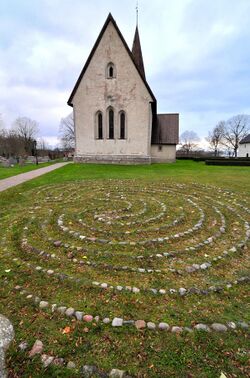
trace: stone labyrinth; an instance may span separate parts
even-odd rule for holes
[[[48,186],[24,193],[30,206],[21,206],[11,225],[8,217],[3,216],[4,235],[2,242],[4,253],[2,260],[7,272],[13,272],[9,279],[13,284],[14,295],[21,295],[35,309],[34,305],[57,316],[74,317],[79,321],[94,322],[106,327],[165,329],[173,332],[192,331],[196,329],[211,331],[228,331],[237,327],[248,328],[246,320],[239,310],[233,316],[229,309],[232,301],[249,282],[249,257],[250,219],[249,200],[232,192],[208,186],[165,183],[144,183],[133,181],[109,181],[76,183]]]

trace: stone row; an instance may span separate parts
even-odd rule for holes
[[[249,324],[244,321],[238,321],[236,322],[230,321],[225,324],[223,323],[213,323],[209,325],[201,323],[197,323],[189,327],[183,326],[171,326],[165,322],[156,323],[151,321],[146,321],[141,319],[137,320],[125,320],[122,318],[114,317],[113,319],[107,318],[102,318],[98,315],[94,317],[93,315],[86,314],[82,311],[76,311],[74,308],[61,305],[59,306],[55,303],[51,305],[48,301],[42,300],[38,297],[31,294],[25,289],[23,289],[20,285],[16,285],[14,289],[18,292],[28,300],[32,300],[41,310],[49,310],[53,313],[58,313],[63,316],[67,318],[76,318],[76,320],[81,321],[88,323],[94,322],[106,325],[111,325],[112,327],[133,326],[139,330],[143,329],[156,330],[162,330],[169,331],[173,333],[189,332],[198,331],[204,331],[209,332],[213,331],[220,332],[225,332],[229,330],[233,330],[240,328],[245,330],[249,330]]]
[[[43,353],[44,345],[41,340],[37,339],[33,345],[31,349],[28,354],[28,357],[32,358],[33,357],[39,355],[41,356],[41,362],[44,368],[49,368],[47,367],[51,365],[65,367],[72,370],[73,369],[79,371],[82,377],[90,377],[94,375],[100,374],[101,378],[132,378],[128,376],[124,370],[116,369],[111,369],[111,371],[107,373],[93,365],[85,365],[78,369],[77,370],[76,364],[72,361],[65,362],[64,358]],[[19,350],[24,351],[28,348],[28,344],[25,340],[19,344]]]
[[[34,266],[28,262],[26,262],[17,258],[13,258],[13,262],[17,262],[20,264],[24,264],[35,271],[44,273],[49,276],[53,276],[60,280],[64,280],[67,279],[75,282],[78,284],[86,284],[90,285],[94,287],[98,287],[101,289],[107,289],[114,290],[118,292],[126,291],[135,294],[146,292],[163,295],[173,295],[173,294],[182,296],[195,294],[198,295],[207,295],[210,293],[219,293],[225,290],[229,289],[234,285],[247,283],[250,281],[250,277],[246,276],[240,278],[233,281],[229,281],[219,286],[212,285],[205,289],[195,287],[187,288],[182,287],[178,289],[164,289],[146,288],[140,289],[140,288],[123,285],[119,285],[115,286],[109,284],[105,282],[104,283],[100,283],[96,281],[90,282],[86,282],[86,280],[80,279],[63,273],[57,272],[52,269],[46,269],[39,266]]]

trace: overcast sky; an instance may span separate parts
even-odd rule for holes
[[[206,136],[209,130],[219,121],[241,113],[250,114],[250,0],[139,0],[139,29],[147,79],[158,101],[158,112],[180,112],[180,131],[195,130],[201,138]],[[127,43],[131,48],[135,27],[135,14],[136,0],[0,0],[0,112],[8,127],[17,116],[26,116],[38,121],[40,126],[40,135],[55,145],[60,119],[71,113],[71,108],[67,106],[67,101],[73,87],[109,12],[113,15]]]

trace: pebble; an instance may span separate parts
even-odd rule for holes
[[[48,270],[47,273],[49,275],[51,275],[55,272],[52,270]]]
[[[98,370],[96,367],[97,366],[85,365],[81,368],[80,372],[82,377],[89,378],[94,377]]]
[[[227,327],[223,324],[217,323],[213,323],[211,326],[211,327],[214,331],[221,332],[225,332],[227,331]]]
[[[164,289],[160,289],[159,292],[161,294],[166,294],[166,290]]]
[[[44,367],[46,368],[53,362],[54,358],[53,356],[49,356],[49,355],[44,354],[41,356],[41,360]]]
[[[64,314],[67,308],[66,306],[61,306],[57,308],[57,310],[60,314]]]
[[[117,369],[112,369],[109,374],[109,377],[112,378],[124,378],[126,373],[125,371]]]
[[[142,329],[146,327],[146,322],[143,320],[136,320],[138,321],[134,321],[136,322],[134,323],[136,328],[138,329]]]
[[[83,317],[83,312],[79,311],[75,311],[75,316],[78,321],[81,321]]]
[[[65,315],[69,317],[72,317],[73,316],[75,312],[74,308],[70,307],[71,308],[67,308],[66,312],[65,310]]]
[[[238,322],[238,324],[241,328],[245,329],[249,329],[247,328],[249,327],[247,323],[243,321],[244,322]]]
[[[156,327],[155,323],[151,322],[148,322],[147,324],[147,328],[151,330],[155,330],[156,328]]]
[[[93,316],[91,315],[84,315],[83,317],[83,321],[88,322],[92,322],[93,318]]]
[[[53,243],[55,247],[60,247],[62,243],[62,242],[58,240],[59,241],[54,241],[54,243]]]
[[[159,322],[158,328],[162,330],[169,330],[170,328],[169,324],[165,323],[166,322],[161,322],[160,324]]]
[[[59,366],[63,366],[64,364],[64,359],[62,358],[57,357],[53,359],[55,360],[52,361],[52,365]]]
[[[173,326],[171,330],[171,332],[175,333],[179,333],[183,331],[183,328],[178,326]]]
[[[71,361],[70,360],[67,364],[67,368],[70,369],[75,369],[76,367],[75,363]]]
[[[112,326],[115,327],[119,327],[123,325],[123,319],[121,318],[114,318],[112,322]]]
[[[43,345],[42,341],[38,340],[36,340],[32,348],[29,353],[29,357],[33,357],[35,354],[39,354],[41,353],[43,349]]]
[[[111,319],[110,321],[110,318],[104,318],[103,321],[104,324],[106,324],[110,323]]]
[[[39,306],[39,308],[44,309],[42,308],[47,308],[49,304],[48,302],[44,301],[40,301]]]
[[[57,307],[57,304],[53,304],[52,303],[51,308],[52,313],[54,313]]]
[[[123,287],[118,285],[117,287],[116,285],[116,289],[119,291],[122,291],[123,289]]]
[[[182,296],[184,296],[187,292],[188,291],[184,288],[180,288],[179,290],[179,294]]]
[[[195,329],[199,331],[204,331],[209,332],[210,330],[209,326],[208,326],[205,324],[200,323],[196,325],[195,324],[194,329]]]
[[[236,329],[237,328],[236,323],[232,322],[228,322],[227,324],[228,328],[232,329]]]
[[[136,287],[133,287],[132,292],[135,293],[139,293],[140,291],[141,290]]]
[[[25,341],[21,342],[18,346],[21,351],[22,349],[22,351],[27,349],[28,345],[29,344]]]
[[[102,283],[100,286],[100,287],[105,289],[108,288],[108,284],[106,283]]]

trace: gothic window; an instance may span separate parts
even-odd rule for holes
[[[101,110],[100,112],[99,110],[96,114],[96,131],[95,136],[96,134],[96,139],[103,139],[103,118]]]
[[[116,77],[116,72],[115,67],[113,63],[109,63],[107,66],[106,73],[106,77],[110,79],[111,79]]]
[[[108,121],[109,129],[108,131],[109,139],[114,139],[114,113],[113,109],[109,109],[108,112]]]
[[[125,113],[123,110],[120,114],[120,139],[125,139],[126,137],[126,122]]]

